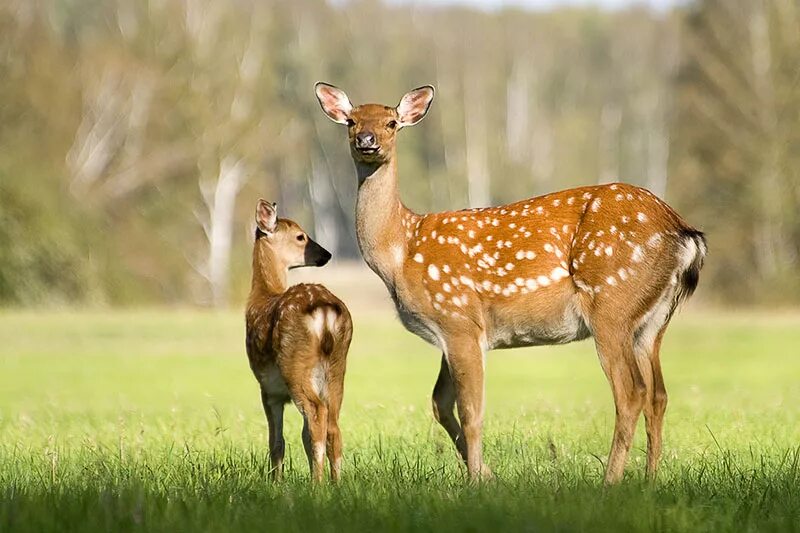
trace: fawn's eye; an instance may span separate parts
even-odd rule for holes
[[[348,127],[352,127],[355,125],[355,121],[351,119],[348,118],[346,122],[346,124]]]
[[[304,234],[298,234],[296,238],[297,241],[301,242],[305,241],[306,238]]]
[[[387,127],[390,129],[395,129],[397,125],[397,122],[394,120],[392,120],[387,123]]]

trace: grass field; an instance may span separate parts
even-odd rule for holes
[[[788,531],[800,529],[800,314],[681,314],[674,320],[662,352],[670,403],[666,418],[665,452],[659,481],[652,487],[643,482],[644,432],[641,424],[624,483],[606,490],[600,482],[613,426],[613,403],[591,343],[490,353],[488,364],[485,456],[498,478],[481,486],[470,486],[443,431],[432,420],[429,399],[440,355],[383,314],[360,313],[349,360],[342,424],[345,447],[345,476],[340,486],[311,487],[299,437],[301,419],[292,406],[287,407],[288,479],[276,485],[268,482],[265,424],[255,383],[245,360],[241,314],[182,311],[45,313],[0,312],[0,531],[216,531],[239,530],[284,531],[494,531],[597,530],[624,531]]]

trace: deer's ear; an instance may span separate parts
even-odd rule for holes
[[[277,205],[266,201],[262,199],[260,199],[257,204],[255,217],[257,226],[259,230],[267,234],[271,234],[275,232],[277,225]]]
[[[325,114],[333,121],[345,125],[353,107],[348,97],[343,91],[336,87],[322,82],[315,83],[315,92],[321,107]]]
[[[401,126],[408,126],[415,125],[425,117],[432,102],[434,97],[434,88],[428,84],[411,91],[404,95],[396,109],[399,117],[399,122]]]

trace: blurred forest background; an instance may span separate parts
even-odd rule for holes
[[[620,180],[648,187],[708,234],[710,251],[701,287],[704,300],[717,304],[800,304],[800,2],[796,0],[698,0],[667,11],[636,7],[609,12],[596,8],[560,8],[545,12],[414,6],[366,0],[328,3],[322,0],[1,0],[0,5],[0,305],[138,305],[158,303],[223,306],[240,303],[249,287],[253,208],[259,196],[279,202],[282,213],[300,222],[341,260],[358,260],[353,218],[356,181],[343,129],[326,121],[313,95],[313,82],[324,79],[346,90],[355,104],[371,101],[394,105],[407,90],[429,82],[437,87],[437,98],[425,122],[399,135],[403,200],[415,211],[441,210],[506,202],[576,185]]]

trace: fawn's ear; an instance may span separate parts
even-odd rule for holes
[[[335,122],[345,125],[353,107],[348,97],[343,91],[332,85],[321,82],[315,83],[315,92],[322,109],[329,118]]]
[[[405,94],[396,108],[399,118],[399,122],[401,126],[411,126],[416,124],[424,118],[434,98],[434,88],[429,85],[424,85]]]
[[[277,224],[277,204],[268,202],[262,199],[260,199],[257,204],[255,218],[258,229],[264,233],[271,234],[275,232]]]

